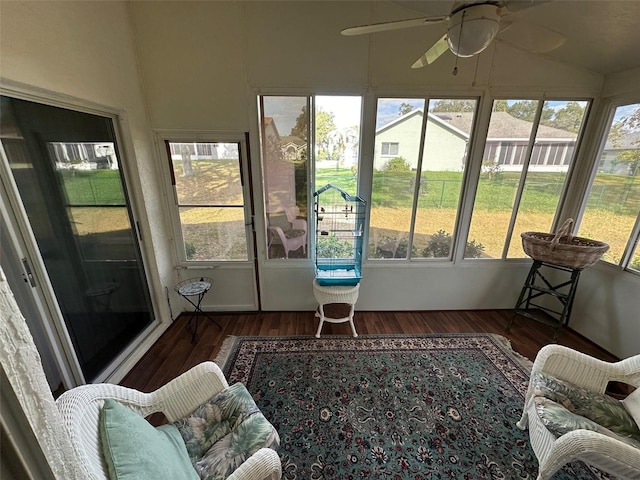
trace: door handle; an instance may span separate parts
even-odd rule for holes
[[[22,259],[22,261],[25,273],[23,273],[23,277],[24,281],[29,283],[32,287],[36,287],[36,285],[35,278],[30,267],[30,265],[27,258],[26,257]]]

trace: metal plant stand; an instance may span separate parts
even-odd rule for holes
[[[506,330],[509,333],[517,314],[556,328],[552,341],[555,342],[562,328],[568,325],[579,278],[582,268],[573,268],[540,261],[534,260],[521,292]],[[555,284],[545,277],[542,267],[565,272],[569,274],[569,279]],[[560,303],[558,311],[541,305],[535,302],[543,296],[549,296],[554,298]]]
[[[193,328],[191,342],[193,344],[197,336],[198,323],[200,315],[203,315],[216,325],[216,326],[222,330],[222,328],[217,322],[201,309],[201,303],[204,296],[210,289],[212,285],[212,279],[202,277],[200,278],[194,278],[182,281],[174,287],[175,291],[190,303],[194,308],[188,323],[188,327],[190,328],[195,316],[195,328]],[[191,300],[191,297],[196,297],[195,301]]]

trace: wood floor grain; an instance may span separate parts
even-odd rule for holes
[[[183,314],[174,322],[122,381],[122,385],[147,392],[158,388],[183,372],[203,361],[215,359],[224,340],[229,336],[285,336],[314,335],[318,324],[313,312],[262,312],[239,314],[211,314],[222,329],[204,317],[200,318],[197,340],[192,344],[189,328],[189,314]],[[448,311],[356,312],[354,319],[358,334],[482,333],[494,333],[503,335],[509,339],[514,350],[532,360],[541,347],[552,342],[553,328],[518,316],[509,334],[504,331],[512,314],[512,310],[488,310],[460,311]],[[570,329],[565,329],[556,342],[608,361],[614,361],[618,359]],[[351,335],[349,324],[324,324],[322,335]]]

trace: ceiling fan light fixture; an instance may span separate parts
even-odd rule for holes
[[[494,5],[485,5],[487,4],[468,7],[455,13],[451,18],[447,36],[447,42],[451,51],[456,55],[460,57],[470,57],[479,53],[486,49],[498,33],[500,17],[500,9]]]

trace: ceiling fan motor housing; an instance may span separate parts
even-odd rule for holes
[[[498,33],[501,14],[501,9],[495,5],[489,4],[482,4],[480,5],[473,5],[458,11],[451,16],[447,36],[447,40],[450,50],[456,55],[460,57],[470,57],[479,53],[486,49]]]

